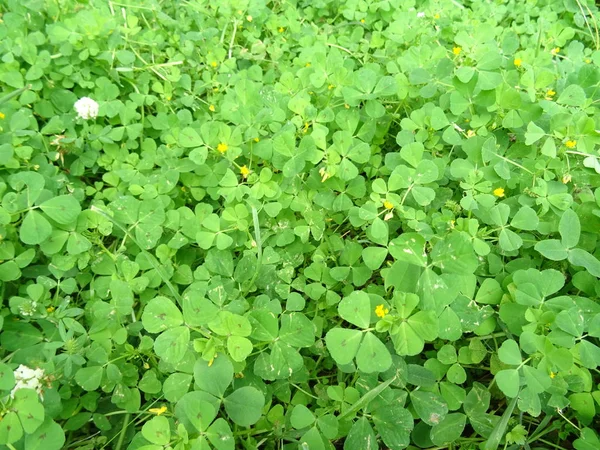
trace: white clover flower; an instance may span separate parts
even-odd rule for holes
[[[37,302],[35,301],[26,301],[20,305],[19,308],[19,313],[23,316],[32,316],[36,311],[37,306]]]
[[[86,97],[83,97],[75,102],[74,107],[79,117],[85,120],[94,119],[97,117],[99,110],[99,106],[97,102],[90,98]]]
[[[27,366],[21,365],[16,369],[14,370],[14,374],[15,378],[25,378],[30,371],[31,369],[30,370]]]
[[[417,18],[423,18],[425,17],[425,13],[423,12],[418,12],[417,14]]]
[[[39,368],[33,369],[21,364],[17,369],[14,370],[14,375],[16,383],[10,394],[13,399],[16,392],[21,389],[31,389],[36,391],[39,396],[43,398],[43,390],[42,379],[45,377],[44,370]]]

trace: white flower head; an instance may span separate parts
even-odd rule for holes
[[[31,369],[24,365],[20,365],[17,369],[14,370],[14,375],[16,379],[23,379],[28,377],[30,373]]]
[[[97,117],[99,110],[99,104],[94,100],[88,97],[83,97],[75,102],[74,107],[79,117],[85,120],[94,119]]]
[[[37,302],[26,299],[24,302],[19,305],[19,313],[23,316],[34,316],[32,315],[36,312],[37,306]]]
[[[14,371],[14,376],[16,383],[10,394],[13,399],[16,392],[21,389],[31,389],[36,391],[40,397],[43,397],[43,388],[42,381],[45,376],[43,369],[38,368],[32,369],[25,365],[21,365],[16,369]]]
[[[417,18],[423,18],[425,17],[425,13],[423,12],[418,12],[417,14]]]

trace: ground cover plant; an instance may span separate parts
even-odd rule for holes
[[[308,449],[598,449],[600,398],[600,250],[600,114],[600,37],[595,4],[584,0],[417,1],[413,0],[122,0],[6,0],[0,3],[0,447],[13,450]]]

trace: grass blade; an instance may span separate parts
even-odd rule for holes
[[[518,395],[514,397],[508,405],[500,421],[493,430],[484,447],[484,450],[497,450],[498,447],[503,436],[505,435],[508,423],[511,417],[515,407],[518,399]]]

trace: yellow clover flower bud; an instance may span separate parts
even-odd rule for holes
[[[163,405],[164,406],[162,406],[158,408],[150,408],[148,411],[153,414],[157,415],[161,415],[167,411],[167,407]]]
[[[379,304],[375,309],[375,315],[376,313],[377,317],[382,318],[389,313],[389,309],[385,308],[383,304]]]

